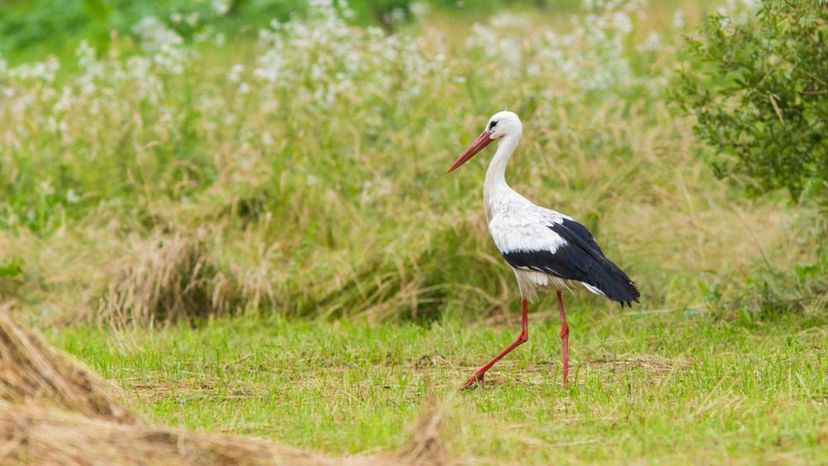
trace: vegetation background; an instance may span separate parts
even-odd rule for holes
[[[498,1],[164,1],[49,0],[0,4],[0,299],[14,303],[16,316],[135,396],[134,407],[157,422],[264,437],[337,455],[398,448],[431,392],[447,410],[444,439],[451,461],[484,463],[701,462],[813,464],[828,457],[828,327],[828,248],[825,244],[825,77],[826,6],[820,2],[785,2],[804,11],[773,11],[774,2]],[[486,154],[449,176],[444,170],[492,114],[507,107],[524,120],[525,135],[508,175],[513,186],[538,203],[569,213],[589,227],[607,251],[638,283],[642,306],[625,312],[585,293],[569,294],[575,384],[559,386],[559,342],[553,301],[546,298],[531,306],[530,342],[497,366],[487,389],[456,394],[456,384],[514,337],[518,297],[513,278],[489,240],[480,197]],[[779,65],[780,57],[797,57],[793,67]]]

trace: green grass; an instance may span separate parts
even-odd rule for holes
[[[530,340],[491,370],[486,388],[458,393],[455,387],[483,362],[512,340],[517,332],[517,313],[499,325],[470,325],[448,317],[428,327],[411,324],[376,324],[343,320],[331,322],[252,316],[242,319],[214,320],[201,326],[175,326],[163,329],[111,331],[77,327],[50,334],[52,340],[135,395],[134,405],[151,419],[175,425],[260,436],[293,445],[341,454],[399,448],[431,389],[446,405],[448,422],[443,436],[452,457],[527,464],[612,462],[701,463],[803,462],[811,464],[828,456],[828,335],[825,317],[798,315],[755,322],[746,314],[729,323],[697,312],[663,312],[600,310],[574,306],[570,312],[573,385],[565,389],[560,382],[558,322],[546,312],[530,317]]]

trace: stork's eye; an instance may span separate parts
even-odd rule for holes
[[[496,121],[492,121],[491,123],[490,121],[489,130],[495,129],[494,128],[498,122]]]

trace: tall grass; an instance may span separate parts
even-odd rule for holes
[[[789,228],[796,214],[772,203],[752,204],[712,178],[704,164],[691,156],[689,122],[669,112],[664,96],[675,63],[673,47],[683,29],[682,14],[649,9],[640,2],[591,2],[574,16],[501,14],[467,27],[428,20],[391,35],[377,28],[351,27],[329,3],[318,2],[307,18],[272,24],[253,42],[202,37],[200,43],[189,42],[157,20],[146,18],[133,27],[134,37],[115,38],[105,54],[82,44],[72,64],[49,60],[10,67],[0,62],[0,174],[0,248],[23,261],[25,282],[14,294],[49,316],[79,316],[85,306],[107,312],[113,291],[172,283],[181,288],[207,286],[180,314],[203,315],[211,302],[218,313],[252,307],[297,315],[433,318],[444,312],[496,313],[514,304],[516,288],[487,236],[480,198],[485,155],[455,174],[444,175],[445,167],[492,113],[507,107],[521,115],[527,131],[508,175],[514,186],[536,201],[571,214],[589,226],[609,252],[638,282],[647,307],[700,305],[710,284],[747,275],[761,255],[788,264],[814,244],[781,248],[796,232]],[[136,270],[122,260],[158,240],[194,237],[204,238],[184,264],[210,264],[209,278],[194,272],[199,268],[143,262]],[[140,303],[130,300],[126,310],[138,321],[153,320]],[[168,282],[153,276],[167,270],[183,270],[183,276]]]

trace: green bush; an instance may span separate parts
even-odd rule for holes
[[[828,76],[828,3],[824,0],[789,0],[785,1],[763,1],[756,11],[738,17],[721,13],[707,17],[698,36],[687,39],[684,48],[685,65],[679,73],[676,98],[685,110],[696,117],[695,133],[711,148],[711,161],[717,174],[743,183],[752,194],[759,194],[778,189],[786,189],[796,200],[803,197],[819,199],[823,205],[828,204]]]

